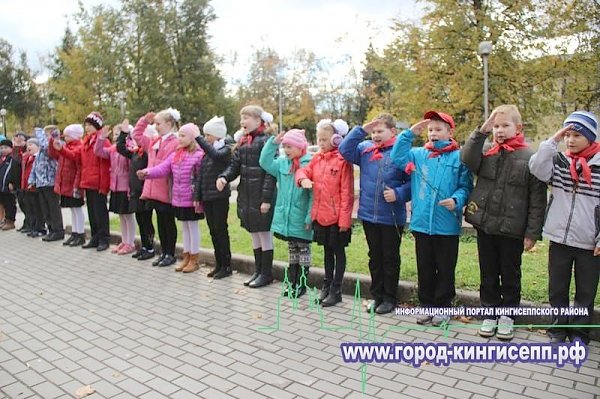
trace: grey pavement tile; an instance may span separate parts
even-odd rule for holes
[[[525,390],[524,395],[535,398],[544,399],[565,399],[562,395],[549,392],[545,390],[540,390],[535,388],[527,387]]]
[[[208,388],[208,386],[199,381],[188,377],[184,375],[174,380],[172,383],[188,391],[196,394]]]
[[[43,383],[39,384],[32,387],[33,390],[45,399],[51,399],[59,397],[64,395],[66,393],[55,385],[48,382]]]
[[[2,386],[1,391],[9,397],[7,398],[27,398],[35,394],[27,386],[20,382],[15,382],[11,384],[3,387]]]
[[[155,378],[144,383],[152,389],[152,390],[168,396],[173,393],[180,389],[178,386],[165,380],[161,378]]]
[[[198,395],[199,397],[207,399],[232,399],[233,397],[217,390],[212,388],[209,388]]]
[[[69,375],[57,369],[53,369],[43,373],[44,378],[50,382],[51,383],[60,386],[74,379]]]
[[[137,398],[143,394],[149,391],[150,389],[149,387],[136,381],[132,379],[124,379],[116,384],[118,387],[127,393]]]

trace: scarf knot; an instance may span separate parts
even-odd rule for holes
[[[484,154],[485,157],[493,155],[499,153],[501,149],[503,149],[508,152],[513,152],[516,150],[523,148],[527,148],[529,145],[525,141],[525,137],[520,133],[512,138],[506,140],[502,143],[500,143],[494,138],[494,143],[492,147]]]
[[[440,148],[436,147],[435,143],[429,141],[425,144],[424,148],[430,151],[428,158],[432,158],[439,157],[441,154],[459,150],[459,145],[454,139],[450,139],[448,144]]]
[[[251,145],[253,141],[254,138],[262,133],[266,128],[263,122],[258,128],[251,132],[247,134],[242,136],[239,142],[239,146],[241,146],[245,144]]]
[[[379,152],[385,149],[393,146],[396,140],[395,136],[390,139],[384,142],[379,143],[375,143],[371,146],[362,151],[362,155],[367,153],[372,152],[372,154],[369,160],[371,161],[375,161],[379,160],[383,158],[383,155]]]
[[[582,176],[586,183],[591,187],[592,183],[591,169],[587,162],[589,160],[600,151],[600,143],[594,142],[588,147],[581,151],[577,153],[571,153],[570,151],[566,151],[566,155],[571,159],[570,167],[570,171],[571,177],[574,183],[578,185],[579,179],[579,175],[577,171],[577,162],[579,161],[582,171]]]

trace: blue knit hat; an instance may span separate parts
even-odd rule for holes
[[[563,123],[563,127],[570,125],[572,125],[574,130],[585,136],[590,142],[595,142],[597,138],[598,122],[594,114],[590,112],[584,111],[575,111],[568,116]]]

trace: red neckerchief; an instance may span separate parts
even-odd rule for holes
[[[294,174],[299,168],[300,170],[300,158],[306,154],[306,149],[303,149],[301,155],[291,160],[291,162],[290,171],[289,169],[290,174]]]
[[[583,179],[591,186],[592,179],[591,174],[591,170],[587,162],[589,160],[600,151],[600,143],[594,142],[588,147],[578,153],[571,153],[570,151],[566,151],[566,155],[571,158],[570,169],[570,173],[573,181],[577,184],[579,181],[579,176],[576,168],[577,160],[581,164]]]
[[[367,154],[365,153],[373,152],[372,156],[370,157],[370,161],[374,161],[379,160],[383,158],[383,155],[379,152],[382,150],[389,147],[393,146],[396,140],[395,136],[390,139],[382,143],[375,144],[375,143],[370,147],[362,151],[362,154]]]
[[[84,139],[84,145],[86,150],[87,150],[95,145],[99,131],[95,131],[97,132],[87,135]]]
[[[502,148],[509,152],[513,152],[516,150],[523,148],[527,148],[529,145],[525,141],[525,137],[519,132],[515,137],[505,140],[504,143],[498,143],[495,139],[493,145],[484,155],[485,157],[497,154],[500,150]]]
[[[261,124],[258,128],[251,132],[246,135],[242,136],[242,137],[239,142],[239,146],[241,146],[245,144],[251,145],[254,138],[259,135],[264,131],[266,127],[265,127],[264,123],[261,123]]]
[[[152,149],[156,143],[162,139],[162,136],[159,136],[153,140],[150,144],[149,149]],[[160,149],[160,144],[159,147]]]
[[[445,153],[455,151],[460,149],[459,145],[454,139],[450,139],[450,144],[447,145],[442,148],[436,148],[433,143],[429,141],[425,144],[424,148],[430,151],[431,152],[428,157],[429,158],[433,158],[438,157],[443,153]]]

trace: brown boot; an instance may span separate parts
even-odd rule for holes
[[[190,273],[198,270],[199,268],[199,254],[190,254],[189,262],[187,266],[181,271],[184,273]]]
[[[190,253],[186,252],[184,252],[182,262],[175,268],[175,272],[179,272],[183,271],[183,269],[187,267],[190,261]]]
[[[15,229],[15,225],[14,221],[8,221],[7,219],[1,229],[1,230],[5,231],[13,229]]]

